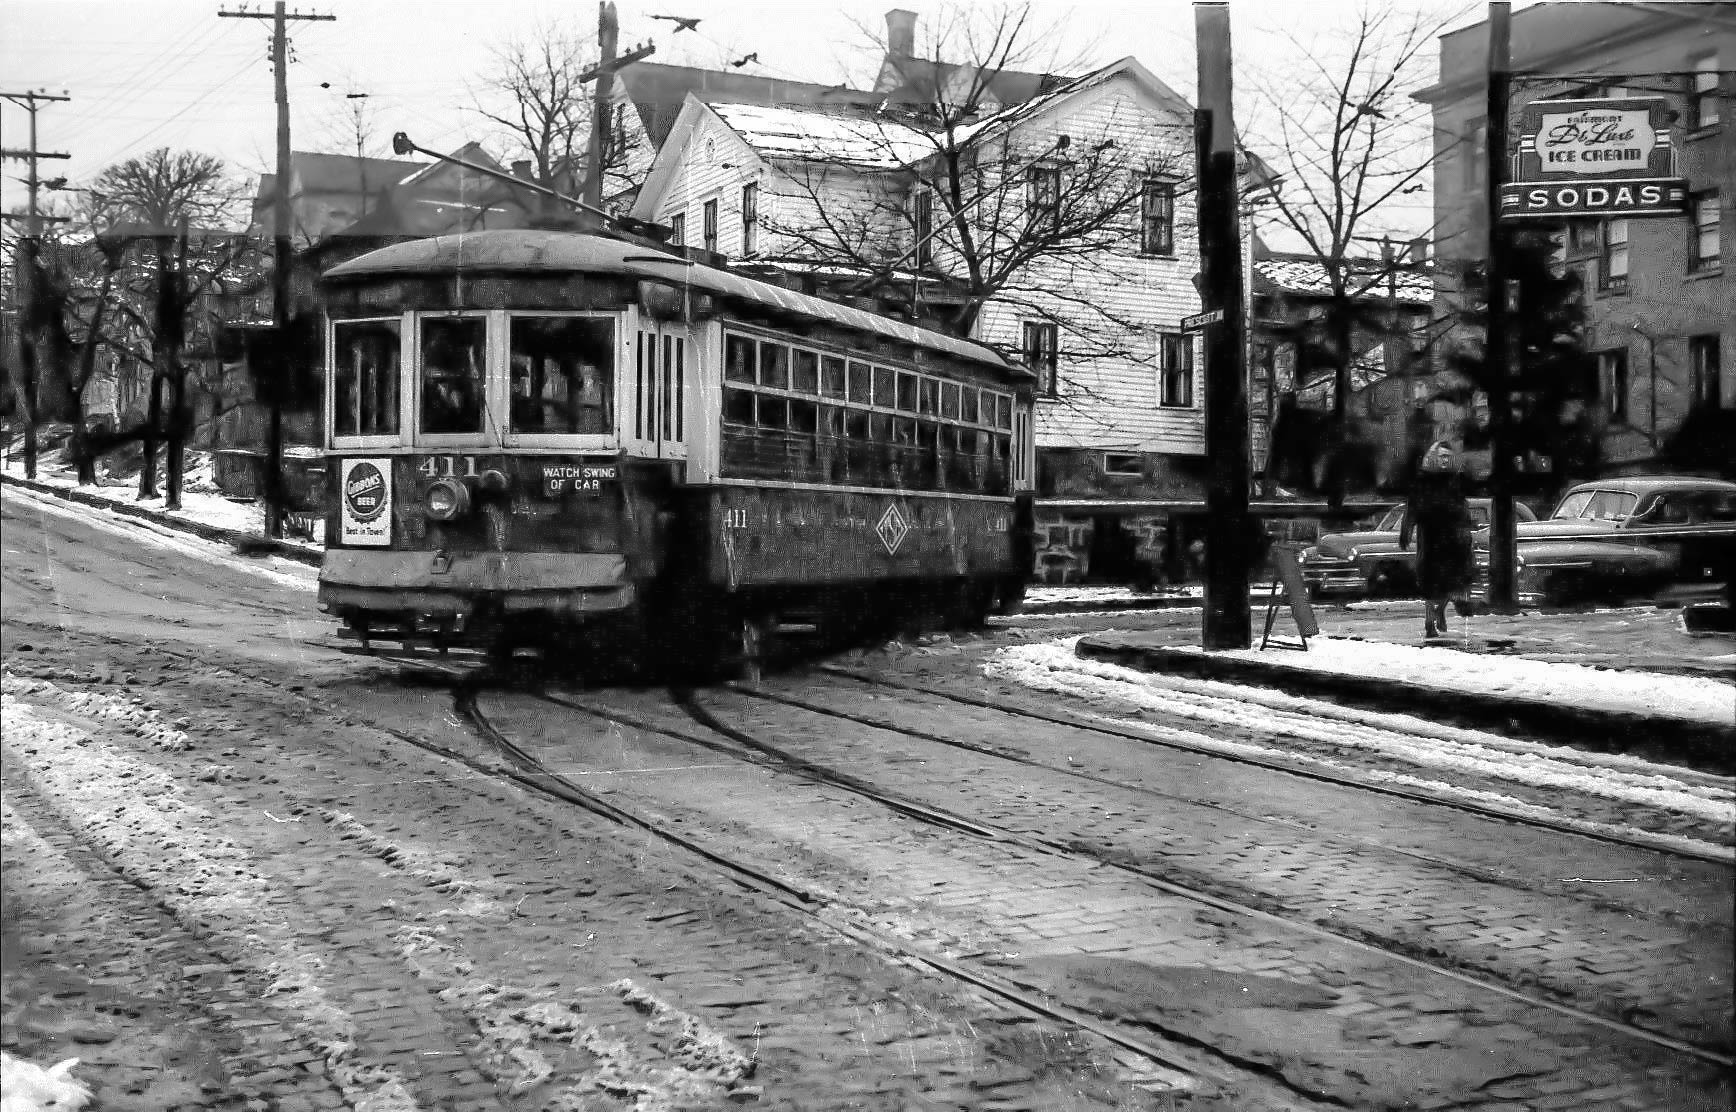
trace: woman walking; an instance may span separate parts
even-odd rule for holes
[[[1465,593],[1473,578],[1472,522],[1465,496],[1465,484],[1451,446],[1443,440],[1432,444],[1424,455],[1411,488],[1400,536],[1400,549],[1409,547],[1413,530],[1418,536],[1417,580],[1425,605],[1425,638],[1447,635],[1446,608],[1449,597]]]

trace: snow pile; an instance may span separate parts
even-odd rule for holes
[[[221,822],[208,811],[181,798],[178,786],[169,776],[90,733],[8,692],[0,695],[0,730],[7,748],[32,755],[29,767],[41,793],[72,827],[83,832],[126,877],[153,894],[189,929],[216,934],[225,941],[225,955],[269,979],[268,998],[325,1056],[328,1072],[352,1106],[376,1112],[414,1112],[416,1106],[400,1076],[385,1066],[351,1061],[356,1027],[353,1017],[331,1001],[318,982],[319,958],[301,949],[290,926],[283,920],[276,894],[244,849],[220,833]]]
[[[1258,649],[1213,651],[1212,657],[1250,661],[1321,673],[1376,678],[1478,696],[1495,695],[1541,703],[1677,719],[1736,727],[1736,685],[1714,679],[1533,660],[1520,656],[1471,653],[1443,647],[1405,645],[1334,637],[1310,639],[1307,652],[1262,652]],[[1204,653],[1198,646],[1179,646],[1180,651]]]
[[[1025,602],[1030,605],[1065,604],[1107,604],[1159,598],[1184,598],[1199,599],[1203,597],[1203,589],[1197,585],[1170,587],[1141,593],[1124,586],[1032,586],[1026,591]]]
[[[47,1069],[29,1061],[0,1051],[0,1112],[75,1112],[86,1107],[91,1098],[90,1090],[71,1076],[71,1070],[79,1064],[78,1058],[66,1059]]]
[[[176,752],[191,750],[195,745],[180,727],[189,724],[185,717],[177,719],[174,724],[165,723],[155,712],[132,699],[89,692],[66,690],[47,680],[21,678],[7,671],[0,678],[0,691],[15,697],[26,698],[37,704],[51,704],[70,715],[117,727],[165,751]]]
[[[1570,804],[1569,793],[1630,804],[1703,824],[1727,840],[1736,816],[1736,797],[1729,780],[1623,755],[1597,754],[1440,725],[1406,715],[1361,711],[1258,688],[1139,671],[1074,656],[1075,637],[1056,642],[1007,648],[996,653],[983,665],[986,675],[1034,689],[1093,701],[1122,715],[1150,714],[1192,720],[1210,733],[1168,727],[1114,714],[1091,715],[1122,728],[1205,751],[1355,771],[1356,775],[1596,830],[1629,832],[1630,828],[1585,821],[1503,793],[1385,769],[1368,769],[1339,759],[1344,752],[1363,753],[1423,772],[1458,774],[1497,786],[1504,783],[1544,790]],[[1293,743],[1280,748],[1214,736],[1228,731],[1264,733]],[[1678,843],[1723,852],[1722,847],[1695,839],[1677,839]],[[1640,831],[1657,839],[1676,839],[1674,835]]]
[[[418,976],[435,984],[439,998],[461,1009],[481,1036],[488,1072],[519,1096],[553,1081],[556,1073],[549,1060],[566,1061],[575,1047],[593,1058],[597,1065],[576,1083],[536,1095],[539,1108],[576,1112],[593,1107],[600,1093],[649,1112],[689,1107],[718,1107],[723,1101],[756,1097],[759,1090],[739,1084],[753,1072],[754,1063],[695,1018],[675,1010],[626,980],[609,986],[629,1004],[653,1015],[647,1026],[653,1035],[671,1038],[661,1051],[670,1064],[647,1061],[644,1053],[586,1020],[580,1004],[557,999],[544,992],[496,983],[474,975],[473,964],[440,937],[446,928],[404,927],[395,937]]]
[[[354,842],[392,867],[418,879],[458,901],[460,913],[471,917],[504,919],[510,915],[510,909],[494,897],[499,894],[500,886],[492,881],[484,882],[469,878],[458,865],[426,852],[397,844],[373,831],[348,813],[322,809],[320,816],[338,832],[340,838]]]

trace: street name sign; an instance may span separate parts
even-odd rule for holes
[[[1676,176],[1668,104],[1662,97],[1642,98],[1589,98],[1534,101],[1524,107],[1512,158],[1513,180],[1500,186],[1500,211],[1503,219],[1589,216],[1673,216],[1687,210],[1686,182]]]
[[[1224,311],[1220,309],[1213,309],[1192,316],[1184,317],[1181,323],[1181,328],[1183,332],[1201,331],[1207,324],[1220,323],[1224,320]]]

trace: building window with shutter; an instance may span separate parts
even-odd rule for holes
[[[1598,352],[1599,385],[1606,414],[1612,422],[1626,422],[1629,412],[1629,384],[1628,351],[1624,348]]]
[[[1717,269],[1721,262],[1719,192],[1713,190],[1691,195],[1689,214],[1691,222],[1688,246],[1688,270],[1695,272]]]
[[[1056,323],[1028,321],[1023,323],[1023,343],[1022,348],[1024,363],[1037,375],[1037,394],[1052,397],[1058,395],[1058,333]]]
[[[1615,292],[1626,291],[1629,266],[1629,223],[1627,219],[1613,218],[1604,221],[1598,281],[1599,289]]]
[[[1709,54],[1693,60],[1687,83],[1687,127],[1689,131],[1713,128],[1721,123],[1722,92],[1717,54]]]
[[[1191,333],[1164,333],[1159,336],[1159,404],[1164,407],[1177,408],[1191,408],[1193,404],[1194,356]]]
[[[1142,254],[1168,256],[1174,254],[1174,209],[1175,187],[1171,182],[1148,179],[1142,185],[1141,204],[1140,250]]]
[[[1691,374],[1690,383],[1693,403],[1716,409],[1721,405],[1721,336],[1714,333],[1689,337],[1690,370]]]
[[[684,212],[671,215],[667,218],[670,231],[670,244],[677,246],[685,246],[685,234],[686,216]]]
[[[918,184],[912,198],[913,252],[913,264],[919,271],[933,264],[933,237],[934,233],[933,210],[933,194],[924,186]]]
[[[1061,171],[1058,167],[1031,167],[1027,176],[1027,198],[1030,226],[1034,229],[1052,230],[1058,227],[1060,217]]]
[[[715,198],[704,202],[702,212],[703,247],[705,251],[712,253],[717,252],[718,238],[718,203]]]

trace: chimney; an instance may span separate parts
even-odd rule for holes
[[[914,36],[917,13],[901,9],[894,9],[886,12],[887,36],[886,45],[888,54],[897,57],[914,57]]]
[[[531,165],[530,160],[514,160],[511,165],[511,172],[513,176],[526,181],[532,180]]]
[[[1430,240],[1426,235],[1413,238],[1410,242],[1410,261],[1420,264],[1428,262]]]

